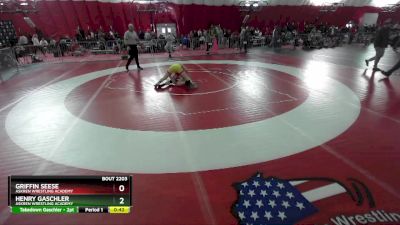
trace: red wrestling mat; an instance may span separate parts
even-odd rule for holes
[[[91,214],[65,215],[11,215],[7,206],[7,175],[43,175],[47,174],[74,175],[90,175],[117,174],[112,172],[81,169],[55,163],[32,154],[19,147],[10,139],[5,128],[6,119],[12,108],[26,96],[55,82],[72,78],[85,73],[121,66],[124,62],[49,64],[23,71],[20,75],[2,84],[0,98],[1,145],[0,149],[1,187],[1,205],[0,224],[14,225],[55,224],[149,224],[153,225],[170,224],[238,224],[239,219],[254,224],[263,224],[269,221],[279,221],[288,224],[400,224],[400,182],[396,175],[400,172],[398,147],[400,142],[397,136],[400,130],[400,118],[397,94],[400,90],[400,79],[395,76],[388,80],[381,80],[381,75],[346,66],[303,60],[294,57],[270,55],[258,56],[213,56],[206,59],[226,60],[255,61],[287,65],[304,69],[314,73],[329,77],[344,84],[354,92],[361,102],[361,112],[351,127],[330,141],[301,153],[261,163],[231,168],[187,173],[149,174],[133,174],[133,211],[127,215]],[[128,130],[167,131],[217,129],[236,126],[274,118],[298,107],[308,98],[309,91],[302,80],[281,72],[237,65],[193,64],[188,66],[192,77],[202,88],[190,92],[177,88],[162,92],[154,92],[152,86],[167,66],[147,68],[142,72],[115,73],[107,80],[103,77],[95,79],[73,90],[65,101],[66,108],[73,114],[91,123]],[[259,150],[268,152],[267,147],[260,143]],[[315,101],[315,111],[324,106]],[[328,90],[335,87],[325,86],[320,91]],[[177,117],[182,127],[177,127],[175,121]],[[289,144],[292,137],[283,137]],[[101,87],[95,98],[90,97]],[[216,151],[215,157],[225,157]],[[249,96],[257,100],[250,101]]]

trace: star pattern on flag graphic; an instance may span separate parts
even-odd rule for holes
[[[237,218],[240,225],[257,225],[280,224],[294,224],[318,211],[302,194],[302,193],[287,181],[272,177],[265,178],[259,173],[248,180],[234,185],[236,190],[238,191],[238,199],[234,204],[232,209],[234,214]]]

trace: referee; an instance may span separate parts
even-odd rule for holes
[[[139,66],[138,51],[137,46],[139,43],[139,39],[137,34],[134,30],[134,28],[133,24],[129,24],[128,26],[128,30],[125,32],[124,37],[124,42],[127,47],[128,45],[129,58],[126,65],[126,70],[129,71],[129,66],[134,57],[135,59],[138,70],[143,70],[143,68]]]

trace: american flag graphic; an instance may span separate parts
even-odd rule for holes
[[[344,187],[335,182],[325,183],[321,186],[315,186],[305,191],[299,190],[298,186],[306,184],[313,181],[306,180],[290,181],[272,177],[265,178],[259,173],[246,181],[234,185],[239,194],[238,199],[233,206],[233,212],[239,221],[239,225],[257,225],[280,224],[295,224],[307,217],[319,211],[312,203],[319,200],[339,194],[347,192]]]

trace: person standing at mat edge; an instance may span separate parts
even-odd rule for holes
[[[139,64],[138,53],[137,45],[139,44],[139,39],[137,34],[134,30],[134,28],[133,24],[129,24],[128,26],[128,30],[125,32],[124,37],[124,42],[127,47],[129,55],[129,57],[126,66],[126,70],[129,71],[129,66],[134,57],[135,59],[138,70],[143,70],[143,68],[141,68]]]
[[[375,51],[376,53],[374,57],[365,60],[366,65],[369,66],[369,61],[374,61],[374,64],[373,71],[378,71],[378,64],[381,58],[383,57],[385,50],[389,43],[389,39],[391,24],[391,20],[389,19],[384,22],[384,23],[383,27],[378,30],[375,37],[374,45]]]

